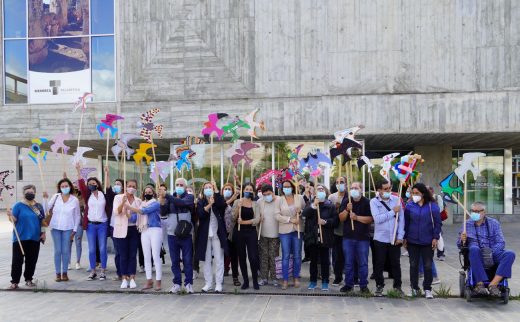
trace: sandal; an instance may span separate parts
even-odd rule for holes
[[[36,284],[32,282],[32,280],[28,281],[26,281],[25,284],[25,286],[30,287],[35,287],[36,285]]]
[[[11,283],[11,284],[8,288],[8,290],[14,290],[19,288],[18,284],[16,283]]]
[[[233,282],[234,286],[241,286],[241,283],[238,278],[233,278]]]

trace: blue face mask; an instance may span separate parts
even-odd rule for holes
[[[123,188],[119,185],[114,185],[112,188],[113,192],[117,194],[121,193],[122,189]]]
[[[408,198],[409,199],[411,195],[410,192],[407,191],[405,194],[406,198]]]
[[[320,201],[324,201],[326,197],[326,195],[325,191],[318,191],[316,195],[317,197]]]
[[[355,199],[361,198],[360,197],[361,195],[359,190],[355,189],[351,189],[350,192],[351,197]]]
[[[382,198],[385,199],[389,199],[391,195],[391,192],[383,192]]]
[[[207,197],[211,197],[213,194],[213,189],[211,188],[205,188],[204,191],[204,195]]]
[[[336,184],[336,187],[339,192],[344,192],[345,190],[345,184],[341,183],[342,184]]]
[[[63,194],[67,195],[69,194],[71,189],[69,188],[71,187],[65,187],[60,189]]]
[[[480,213],[472,212],[471,211],[470,216],[471,220],[475,221],[479,221],[480,219]]]
[[[287,196],[293,195],[292,194],[292,188],[283,188],[283,193]]]
[[[184,194],[185,190],[185,188],[183,187],[175,187],[175,191],[178,196],[179,196],[183,194]]]
[[[273,201],[273,196],[271,193],[270,195],[266,195],[263,197],[265,201],[269,203]]]
[[[244,192],[244,197],[250,199],[254,198],[253,197],[253,193],[251,192]]]
[[[229,199],[232,195],[232,191],[230,190],[224,190],[223,196],[225,197],[223,198]]]

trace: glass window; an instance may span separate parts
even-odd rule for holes
[[[92,37],[92,90],[95,94],[94,99],[96,101],[111,101],[115,100],[115,60],[114,36],[107,36],[105,37]]]
[[[92,14],[92,34],[114,34],[114,0],[92,0],[92,4],[91,8]]]
[[[475,179],[469,170],[467,176],[467,207],[469,208],[472,202],[477,201],[482,201],[486,203],[487,207],[487,212],[497,214],[504,212],[504,154],[503,150],[493,151],[477,151],[453,150],[453,169],[456,168],[464,153],[471,152],[483,152],[487,156],[478,158],[474,163],[480,171],[480,175]],[[455,213],[462,214],[462,209],[457,206]],[[464,184],[456,179],[457,182],[452,182],[452,185],[462,185]]]
[[[4,18],[4,38],[26,38],[26,2],[19,0],[3,0],[4,8],[3,6]]]
[[[27,57],[26,40],[10,40],[4,42],[5,76],[5,101],[10,104],[27,103]]]

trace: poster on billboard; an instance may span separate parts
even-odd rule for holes
[[[91,92],[90,37],[80,37],[89,34],[89,0],[29,0],[28,30],[29,38],[28,44],[29,78],[30,89],[29,94],[29,103],[37,104],[73,102],[85,92]]]

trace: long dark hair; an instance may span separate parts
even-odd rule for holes
[[[417,189],[423,196],[424,203],[429,203],[434,201],[433,197],[431,193],[427,187],[422,183],[417,183],[412,187],[412,191],[414,188]]]
[[[65,182],[69,185],[70,189],[70,194],[73,195],[75,194],[75,190],[74,186],[71,181],[67,178],[62,178],[62,179],[58,181],[57,186],[57,193],[61,193],[61,187],[60,189],[61,184]]]
[[[254,185],[252,184],[254,183],[249,182],[245,184],[244,184],[242,188],[242,198],[244,195],[244,191],[247,186],[248,186],[252,187],[253,191],[253,195],[252,200],[255,200],[256,196],[256,189]]]

